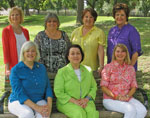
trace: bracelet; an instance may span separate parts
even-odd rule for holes
[[[87,98],[89,101],[93,99],[89,96],[84,97]]]
[[[117,95],[114,95],[113,99],[116,100],[117,100]]]
[[[129,98],[129,95],[127,94],[128,95],[124,95]]]

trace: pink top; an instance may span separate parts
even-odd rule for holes
[[[106,65],[105,66],[102,72],[102,79],[100,85],[100,86],[104,86],[108,88],[108,89],[112,91],[113,94],[117,95],[121,94],[119,95],[125,95],[129,93],[127,92],[129,92],[131,88],[136,87],[136,88],[138,87],[136,79],[136,75],[134,67],[130,65],[123,63],[125,64],[121,65],[117,62],[116,61],[112,62]],[[105,99],[113,99],[109,96],[107,96],[104,92],[103,97]]]

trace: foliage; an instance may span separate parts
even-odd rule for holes
[[[113,5],[108,3],[104,1],[104,3],[102,9],[104,11],[104,15],[105,13],[108,17],[112,12]]]
[[[149,15],[148,14],[150,10],[150,0],[140,0],[139,2],[140,6],[140,10],[143,12],[145,17]]]

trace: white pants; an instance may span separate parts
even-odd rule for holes
[[[108,110],[119,112],[124,114],[124,118],[144,118],[146,116],[147,112],[146,108],[145,107],[142,103],[137,100],[133,98],[132,98],[128,101],[130,102],[125,102],[116,100],[108,99],[104,99],[103,102],[104,107]]]
[[[43,118],[41,114],[35,111],[28,106],[24,104],[20,104],[20,102],[19,101],[15,101],[13,102],[9,102],[8,104],[8,108],[9,112],[17,116],[19,117],[17,118]],[[45,105],[48,103],[44,100],[41,100],[39,101],[35,104],[41,105]]]

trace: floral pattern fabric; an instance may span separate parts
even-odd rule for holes
[[[115,61],[110,63],[105,66],[102,72],[102,79],[100,85],[100,86],[104,86],[108,88],[113,94],[117,95],[121,94],[119,95],[125,95],[129,93],[127,92],[129,92],[131,88],[136,87],[136,88],[138,87],[136,79],[136,75],[134,67],[130,65],[125,64],[121,65]],[[104,99],[112,99],[112,98],[104,93],[103,96]]]
[[[44,64],[46,67],[48,72],[52,73],[56,73],[58,69],[65,66],[66,64],[66,59],[65,57],[67,49],[69,46],[71,44],[69,39],[66,33],[62,31],[62,37],[60,39],[54,40],[56,39],[51,39],[46,35],[45,31],[42,31],[38,33],[34,40],[38,46],[39,47],[40,57],[40,63]]]

